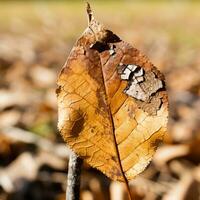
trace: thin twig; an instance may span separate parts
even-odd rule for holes
[[[80,192],[80,185],[81,169],[81,165],[82,167],[83,160],[79,157],[73,152],[72,152],[70,156],[68,168],[68,176],[67,185],[66,196],[66,200],[79,200]]]

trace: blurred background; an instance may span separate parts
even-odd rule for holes
[[[0,200],[64,200],[65,196],[67,169],[69,154],[70,153],[59,134],[57,128],[57,105],[55,92],[57,75],[65,61],[74,43],[87,26],[87,21],[84,1],[2,1],[0,3]],[[100,21],[124,40],[130,43],[147,55],[150,59],[165,75],[169,93],[170,109],[170,115],[168,129],[168,134],[165,139],[165,144],[160,147],[148,169],[130,183],[131,190],[136,200],[200,200],[200,66],[200,3],[195,1],[96,1],[90,1],[96,17]],[[81,200],[127,200],[124,185],[116,182],[112,182],[101,173],[84,164],[82,173]]]

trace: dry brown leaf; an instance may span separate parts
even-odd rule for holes
[[[196,197],[199,197],[199,183],[193,179],[195,178],[190,174],[192,173],[188,172],[183,175],[176,185],[173,186],[171,190],[169,190],[167,194],[164,195],[163,200],[183,200],[187,199],[192,200],[199,199]]]
[[[176,158],[185,156],[189,154],[189,145],[183,144],[179,144],[175,145],[166,145],[158,149],[158,150],[155,155],[153,160],[155,164],[158,167],[162,167],[167,164],[167,162]]]
[[[138,174],[143,171],[150,161],[166,130],[168,111],[168,103],[164,80],[163,76],[144,55],[127,43],[123,41],[116,35],[95,20],[89,6],[88,7],[89,25],[74,46],[67,61],[60,74],[57,82],[58,108],[59,116],[58,127],[64,139],[71,148],[89,164],[93,167],[97,168],[109,177],[114,180],[124,181],[132,179]]]

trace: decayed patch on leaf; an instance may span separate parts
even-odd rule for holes
[[[114,180],[124,181],[132,179],[138,174],[143,171],[150,161],[166,130],[167,119],[168,115],[168,103],[164,80],[163,76],[143,54],[129,44],[123,41],[116,35],[95,20],[89,7],[88,9],[89,23],[87,28],[75,44],[67,61],[60,74],[57,82],[59,87],[57,91],[58,99],[58,110],[59,114],[58,127],[64,139],[70,147],[79,155],[86,160],[87,163],[101,171],[109,177]]]

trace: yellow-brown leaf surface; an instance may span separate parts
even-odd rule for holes
[[[89,25],[81,37],[74,46],[67,61],[60,74],[57,82],[58,86],[57,92],[58,96],[58,110],[59,114],[58,127],[64,139],[71,149],[88,162],[87,163],[101,171],[113,180],[123,181],[132,179],[138,174],[143,171],[150,161],[158,145],[161,141],[166,130],[168,112],[167,108],[168,104],[163,75],[157,70],[149,60],[136,49],[105,28],[94,19],[90,9],[88,7],[89,21]]]

